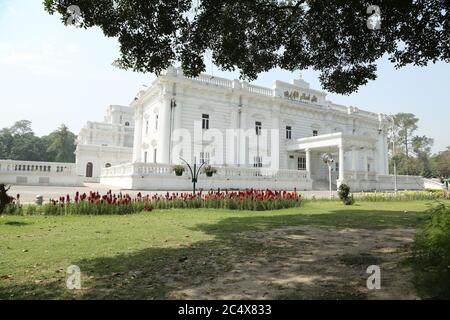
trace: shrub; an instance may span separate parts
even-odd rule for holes
[[[450,299],[450,207],[440,204],[430,210],[431,217],[421,225],[414,241],[412,263],[414,271],[414,282],[420,296],[426,299]]]
[[[353,205],[355,202],[354,198],[350,191],[350,187],[349,186],[345,184],[341,184],[338,190],[338,195],[345,205]]]
[[[177,176],[182,176],[185,170],[185,167],[181,165],[176,165],[172,167],[173,173],[174,171]]]
[[[206,175],[210,177],[217,173],[217,169],[212,167],[213,166],[208,165],[204,167],[203,171]]]

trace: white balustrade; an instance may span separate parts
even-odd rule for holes
[[[28,174],[51,175],[71,175],[76,172],[76,168],[75,164],[71,163],[65,163],[43,162],[20,161],[12,160],[0,160],[0,172],[11,174],[14,173]]]

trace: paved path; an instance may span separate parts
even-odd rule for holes
[[[91,191],[98,192],[101,194],[106,194],[110,189],[115,193],[121,192],[130,194],[131,196],[135,196],[140,192],[144,195],[164,194],[168,191],[158,191],[122,190],[118,188],[112,188],[98,184],[85,184],[85,187],[69,187],[39,186],[11,186],[9,193],[12,196],[16,197],[16,195],[20,193],[21,203],[33,203],[35,200],[37,195],[43,196],[45,202],[51,199],[57,199],[61,196],[64,196],[68,194],[73,198],[74,194],[78,191],[81,193],[88,193]],[[316,197],[317,199],[328,198],[330,193],[326,191],[303,191],[302,193],[307,198]],[[336,192],[333,192],[334,196],[336,196]]]

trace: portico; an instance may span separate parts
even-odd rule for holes
[[[382,159],[380,159],[379,153],[376,149],[377,140],[371,137],[358,135],[347,135],[340,132],[329,134],[299,139],[295,142],[289,144],[287,147],[287,152],[304,152],[306,159],[306,170],[311,180],[328,180],[327,175],[327,168],[321,158],[323,154],[328,153],[332,154],[334,159],[333,176],[336,180],[338,186],[349,181],[358,179],[369,180],[378,174],[384,174],[383,170],[384,162],[381,166]]]

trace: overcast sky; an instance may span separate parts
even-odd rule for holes
[[[0,128],[10,126],[17,120],[26,119],[32,121],[34,130],[37,135],[47,134],[63,123],[77,134],[86,121],[101,121],[108,105],[115,104],[128,105],[144,84],[148,84],[156,77],[151,74],[140,74],[116,69],[111,64],[119,55],[117,40],[106,38],[99,29],[86,30],[63,26],[58,16],[50,16],[43,9],[42,0],[0,0]],[[440,63],[423,68],[408,67],[397,71],[386,59],[379,61],[378,79],[361,88],[357,93],[347,96],[329,94],[328,99],[340,104],[355,106],[369,111],[386,113],[409,112],[416,114],[420,119],[420,129],[418,133],[435,138],[435,152],[450,146],[450,105],[448,96],[450,91],[450,64]],[[280,70],[274,70],[260,76],[255,84],[270,86],[274,80],[288,81],[299,76],[299,72],[293,73]],[[303,78],[310,83],[313,88],[321,89],[317,72],[309,70],[302,72]],[[237,79],[238,73],[222,73],[208,63],[208,74],[213,69],[214,75]]]

